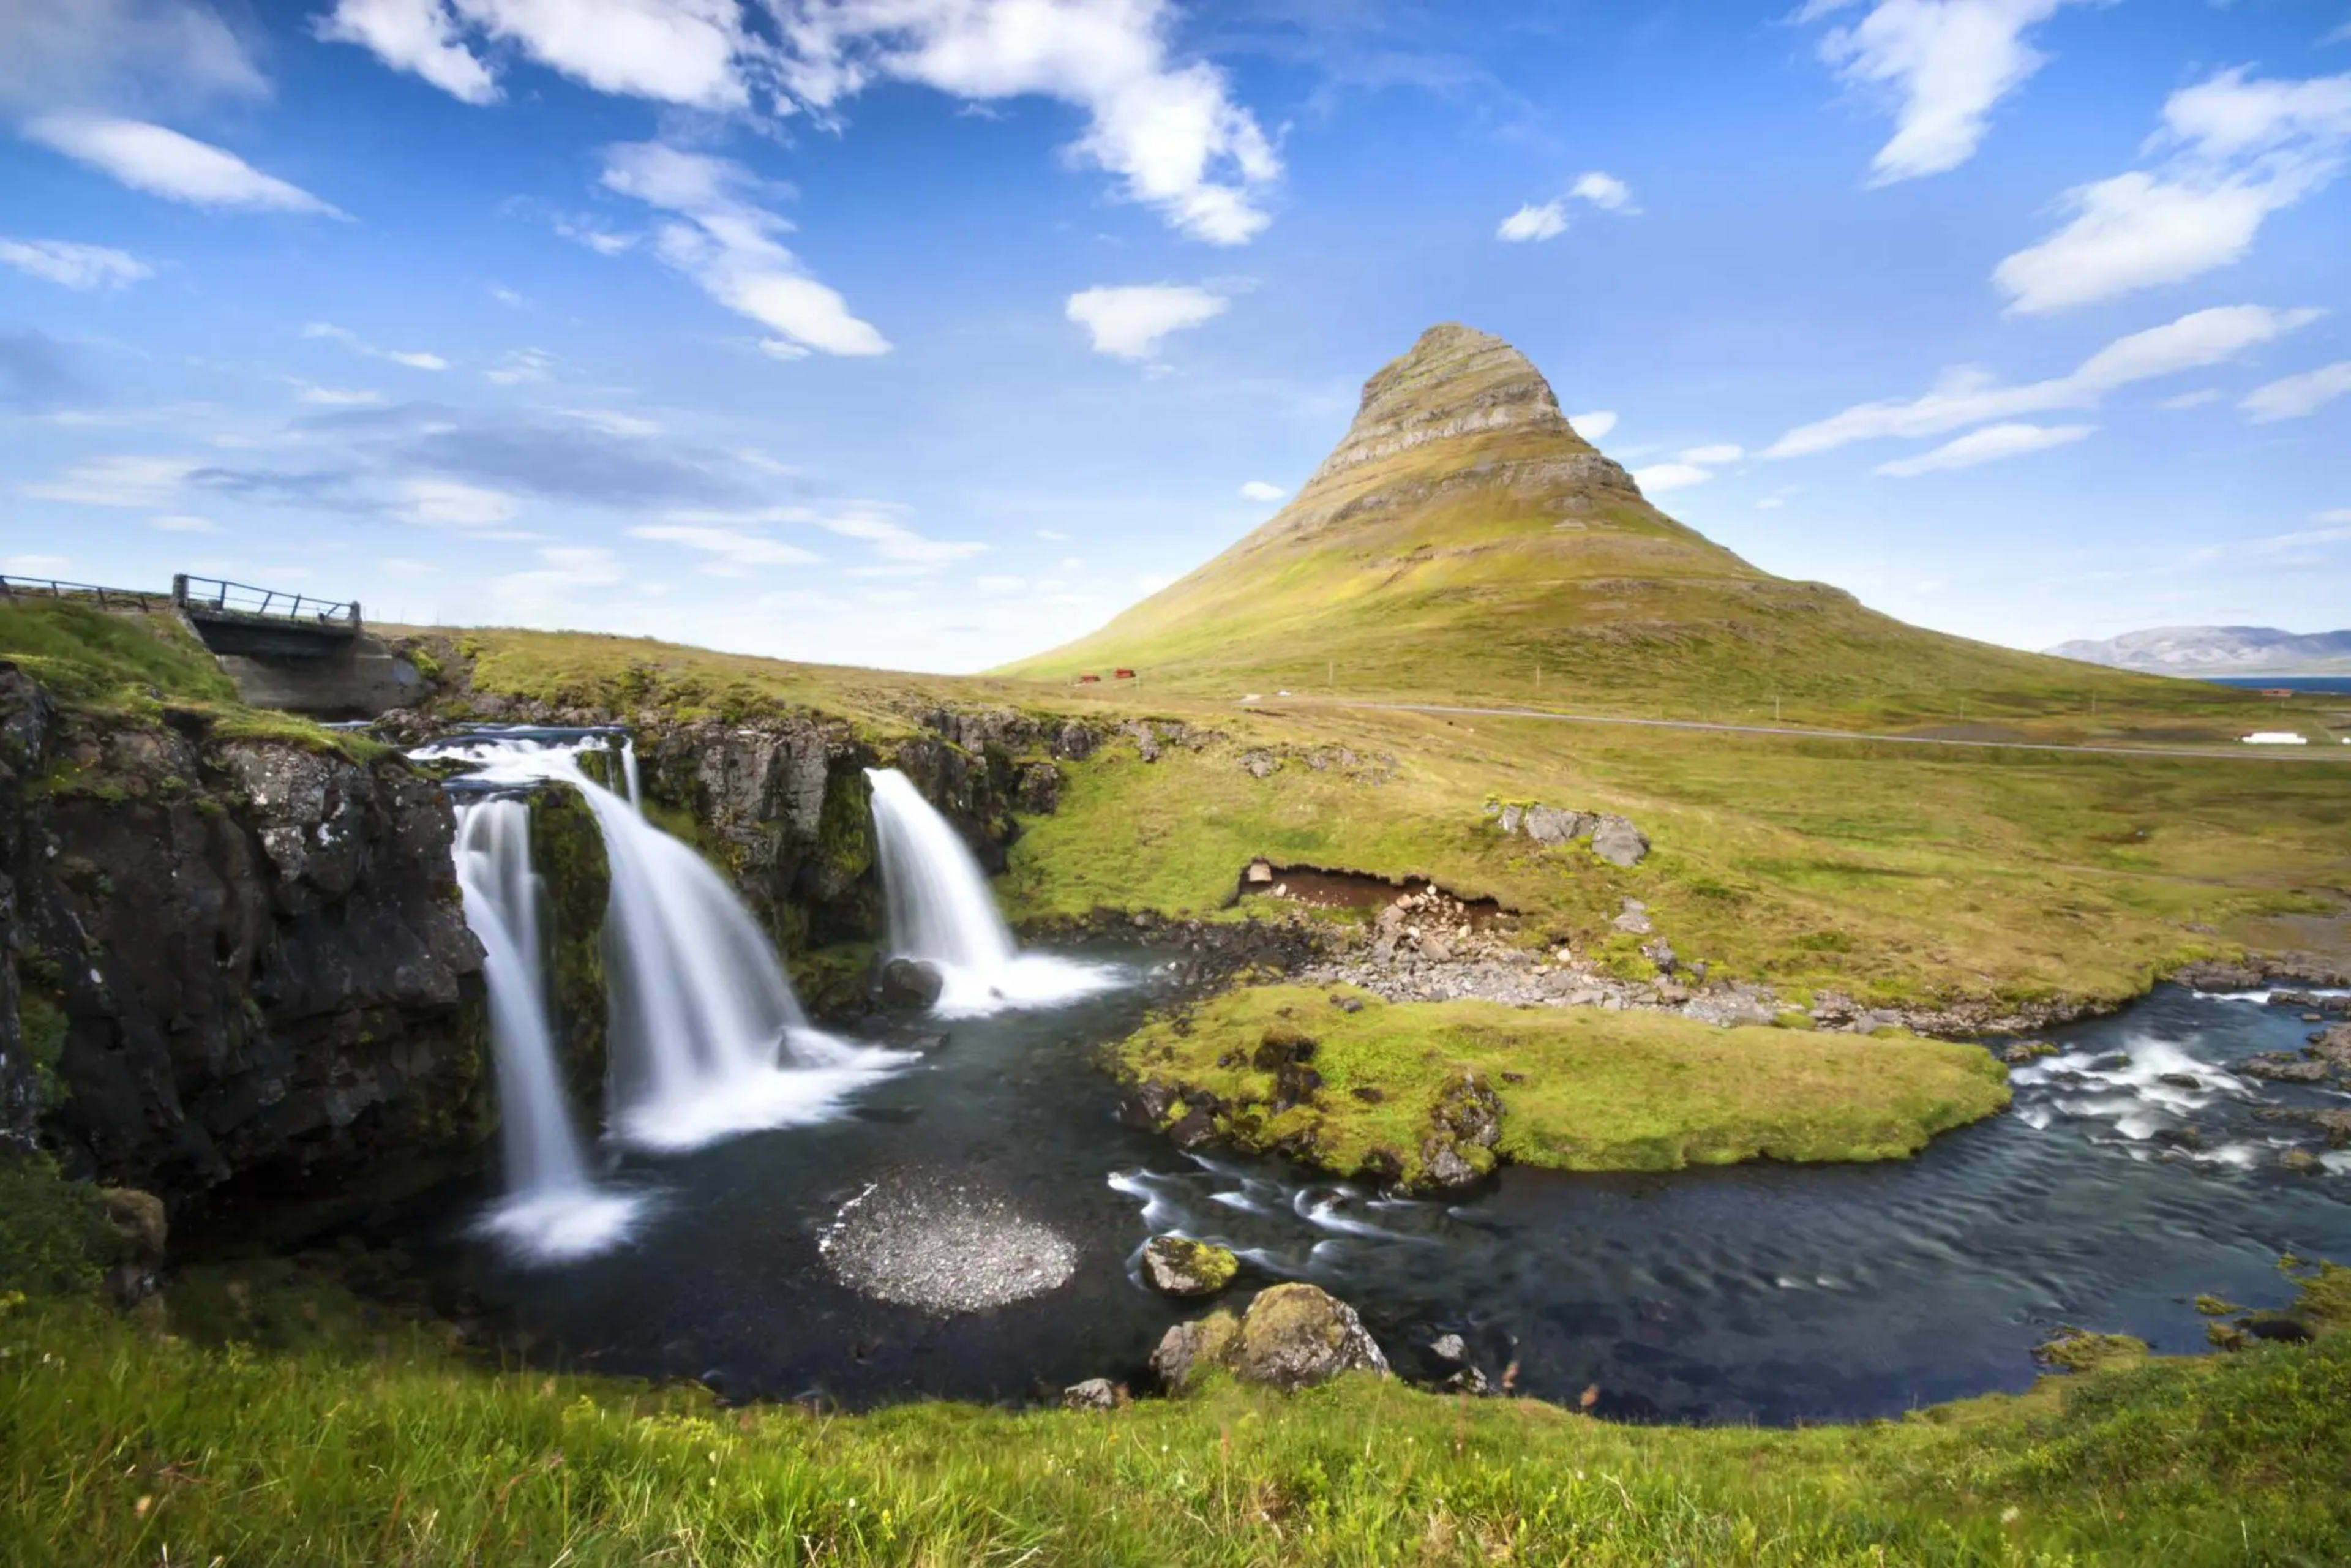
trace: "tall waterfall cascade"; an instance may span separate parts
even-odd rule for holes
[[[619,1145],[653,1152],[680,1152],[742,1133],[820,1121],[837,1113],[845,1096],[906,1062],[904,1054],[856,1046],[810,1028],[770,942],[723,878],[691,849],[642,815],[632,747],[621,752],[626,796],[602,785],[581,767],[582,752],[610,747],[610,737],[591,732],[475,732],[418,748],[418,758],[461,758],[477,765],[465,779],[466,800],[457,856],[468,921],[486,947],[511,1193],[501,1215],[533,1192],[589,1189],[579,1142],[564,1103],[548,1017],[538,890],[528,863],[528,788],[552,780],[576,788],[598,823],[610,870],[610,890],[602,934],[608,995],[607,1134]]]
[[[1115,968],[1020,950],[996,904],[981,867],[956,831],[925,798],[907,777],[897,769],[868,769],[876,838],[888,911],[890,953],[925,961],[939,970],[944,985],[935,1010],[945,1016],[977,1016],[1008,1008],[1054,1005],[1121,984]]]
[[[459,809],[455,858],[465,917],[484,947],[501,1122],[502,1150],[507,1195],[488,1218],[486,1228],[531,1260],[556,1261],[602,1250],[625,1236],[643,1206],[641,1196],[601,1191],[591,1182],[558,1070],[549,1024],[538,915],[541,890],[530,860],[528,804],[521,800],[491,798],[465,802]]]

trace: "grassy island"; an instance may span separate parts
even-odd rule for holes
[[[1484,1150],[1444,1129],[1448,1098],[1490,1092],[1500,1111],[1493,1154],[1520,1164],[1577,1170],[1657,1170],[1744,1160],[1842,1161],[1895,1158],[1915,1154],[1936,1134],[1990,1115],[2009,1103],[2004,1070],[1984,1049],[1897,1034],[1866,1037],[1758,1027],[1721,1029],[1674,1014],[1579,1008],[1524,1009],[1477,1001],[1389,1004],[1361,991],[1284,985],[1230,991],[1183,1016],[1155,1020],[1111,1049],[1121,1074],[1175,1091],[1165,1121],[1187,1114],[1184,1093],[1214,1097],[1213,1131],[1248,1148],[1279,1148],[1342,1174],[1393,1168],[1407,1183],[1424,1176],[1434,1136],[1476,1165]]]

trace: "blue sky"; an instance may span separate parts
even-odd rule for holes
[[[1362,379],[1434,321],[1457,319],[1506,336],[1536,361],[1580,425],[1667,510],[1773,571],[1833,581],[1906,620],[2024,647],[2165,623],[2248,622],[2315,631],[2351,622],[2351,7],[2346,0],[1815,0],[1809,5],[1049,0],[0,0],[0,571],[136,585],[186,570],[363,601],[376,618],[593,627],[799,658],[973,670],[1080,633],[1268,517],[1344,430]]]

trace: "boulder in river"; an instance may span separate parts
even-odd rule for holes
[[[876,996],[883,1007],[913,1010],[926,1009],[935,1004],[944,988],[944,977],[935,966],[925,960],[899,956],[886,960],[882,967],[876,979]]]
[[[1071,1385],[1062,1391],[1061,1403],[1065,1409],[1085,1411],[1106,1411],[1115,1409],[1128,1402],[1127,1390],[1106,1378],[1095,1377]]]
[[[1197,1370],[1212,1365],[1227,1367],[1237,1379],[1291,1392],[1320,1384],[1345,1372],[1363,1370],[1388,1375],[1388,1362],[1353,1308],[1311,1283],[1286,1282],[1259,1292],[1238,1322],[1228,1311],[1170,1328],[1150,1358],[1154,1371],[1170,1391],[1181,1390]]]
[[[1195,1297],[1212,1295],[1227,1287],[1238,1271],[1237,1255],[1222,1247],[1170,1234],[1153,1237],[1144,1245],[1141,1258],[1141,1270],[1145,1282],[1155,1290],[1170,1296]]]

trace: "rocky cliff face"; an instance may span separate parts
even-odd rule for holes
[[[1089,757],[1108,733],[1107,722],[1041,717],[1008,709],[978,712],[936,709],[906,715],[907,730],[880,734],[841,717],[815,714],[775,714],[737,720],[679,717],[659,707],[565,706],[472,689],[468,663],[454,646],[432,651],[441,686],[430,708],[398,716],[390,727],[406,739],[421,739],[468,720],[569,726],[626,725],[636,736],[641,782],[650,817],[717,862],[780,948],[787,954],[881,936],[883,923],[865,768],[899,768],[954,825],[987,871],[1000,872],[1019,829],[1015,813],[1049,813],[1059,802],[1062,762]]]
[[[204,714],[166,709],[160,723],[61,712],[27,676],[0,662],[0,934],[17,1040],[0,1035],[0,1124],[18,1137],[34,1116],[71,1172],[158,1192],[178,1205],[257,1197],[325,1213],[423,1183],[473,1157],[491,1118],[479,947],[465,925],[451,866],[451,810],[438,785],[392,756],[364,762],[292,738],[223,737]]]

